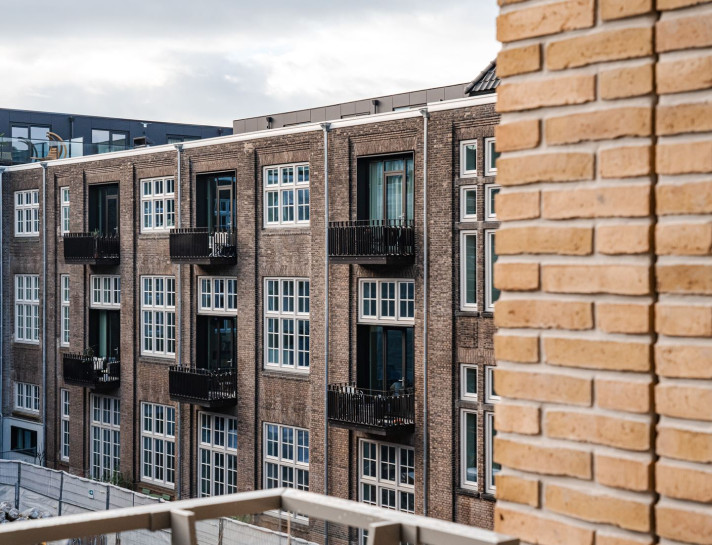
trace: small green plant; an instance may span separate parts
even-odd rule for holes
[[[112,473],[106,472],[103,476],[101,480],[104,482],[126,489],[130,490],[134,490],[134,485],[132,481],[122,473],[116,472]]]

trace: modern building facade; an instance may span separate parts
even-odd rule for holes
[[[232,134],[232,128],[226,127],[104,117],[0,108],[0,165],[10,165],[127,150],[148,145],[171,144]]]
[[[426,103],[423,107],[239,134],[208,140],[10,167],[2,175],[3,452],[94,478],[129,484],[172,499],[287,486],[491,528],[497,466],[493,460],[493,306],[499,294],[493,286],[497,157],[494,146],[495,94]],[[277,526],[290,516],[293,531],[322,542],[324,527],[297,514],[261,518],[262,524]],[[330,527],[331,543],[361,542],[365,536]]]

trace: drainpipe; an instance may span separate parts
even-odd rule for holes
[[[424,119],[423,146],[423,371],[424,375],[423,384],[423,486],[423,515],[428,517],[428,484],[429,458],[428,397],[428,292],[429,288],[428,279],[429,270],[428,255],[428,189],[427,184],[428,162],[428,125],[429,113],[426,108],[419,110]]]
[[[0,166],[0,316],[4,311],[4,306],[3,289],[6,284],[3,274],[3,264],[4,260],[3,243],[4,220],[3,215],[4,202],[3,201],[2,180],[3,174],[6,168]],[[4,334],[3,321],[0,319],[0,453],[4,451],[3,417],[2,413],[3,405],[4,380]]]
[[[325,242],[325,299],[324,328],[325,350],[324,363],[325,367],[324,372],[324,405],[325,411],[328,411],[328,386],[329,380],[328,376],[329,362],[329,246],[328,242],[329,236],[329,196],[328,173],[328,133],[330,129],[330,123],[322,123],[321,126],[323,130],[324,142],[324,204],[325,208],[324,212],[325,222],[324,230]],[[329,480],[328,469],[328,415],[325,415],[324,424],[324,494],[328,496],[329,492],[328,484]],[[329,522],[325,521],[324,529],[325,545],[329,544],[328,523]]]
[[[176,359],[178,365],[182,365],[182,332],[183,318],[182,314],[181,267],[179,263],[176,287],[176,307],[178,319],[176,341]],[[176,473],[176,491],[177,499],[181,499],[182,495],[181,487],[182,483],[182,403],[178,402],[178,431],[177,452],[178,470]],[[177,173],[176,177],[177,191],[176,189],[177,201],[175,207],[175,213],[176,217],[175,224],[178,229],[181,225],[181,164],[183,144],[176,144],[175,148],[177,152]]]
[[[47,336],[47,220],[46,210],[47,194],[46,186],[47,176],[47,162],[41,162],[42,172],[42,271],[42,344],[41,348],[42,360],[42,400],[43,446],[46,455],[47,447],[47,358],[46,348],[47,344],[46,338]],[[43,457],[43,465],[46,465],[46,456]]]

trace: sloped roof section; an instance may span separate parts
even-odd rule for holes
[[[496,61],[492,60],[488,65],[475,79],[466,86],[464,91],[466,95],[472,96],[490,93],[494,92],[499,85],[500,81],[496,74]]]

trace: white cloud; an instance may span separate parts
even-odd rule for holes
[[[158,11],[154,2],[145,3],[132,14],[129,0],[114,14],[74,11],[58,13],[50,34],[40,21],[30,39],[20,40],[17,30],[23,16],[24,31],[33,14],[14,11],[8,14],[10,32],[0,35],[0,105],[8,107],[228,125],[233,119],[417,89],[464,82],[474,77],[495,55],[498,47],[494,37],[495,0],[467,3],[445,0],[439,3],[422,1],[302,2],[272,2],[268,4],[207,1],[217,8],[197,10],[194,4],[176,0]]]

